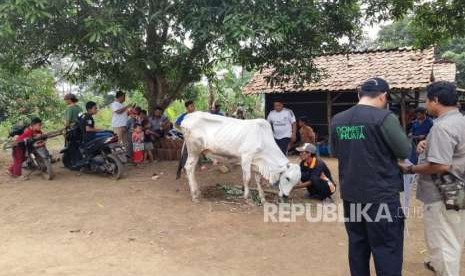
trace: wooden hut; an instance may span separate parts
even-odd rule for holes
[[[381,77],[387,80],[390,85],[392,102],[389,107],[399,115],[405,128],[408,122],[407,114],[409,109],[416,107],[425,100],[425,89],[428,84],[436,80],[455,81],[456,67],[454,63],[438,59],[433,48],[418,50],[406,48],[400,49],[376,50],[324,55],[315,58],[315,63],[325,76],[317,82],[307,83],[300,87],[291,82],[283,85],[271,87],[268,85],[265,77],[271,73],[270,69],[257,72],[252,79],[244,89],[243,94],[265,94],[265,116],[272,108],[273,99],[280,98],[288,108],[292,109],[297,116],[307,116],[311,125],[321,138],[328,138],[330,121],[333,115],[347,109],[356,104],[358,100],[357,87],[365,80],[372,77]]]

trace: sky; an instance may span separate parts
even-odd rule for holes
[[[370,26],[364,26],[363,29],[364,33],[366,33],[367,34],[369,38],[373,40],[377,38],[377,35],[382,26],[383,25],[377,24],[376,25]]]

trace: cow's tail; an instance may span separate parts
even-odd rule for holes
[[[181,157],[179,161],[176,177],[176,179],[179,179],[181,176],[182,170],[184,167],[186,163],[188,156],[186,144],[185,140],[182,147],[181,156]]]

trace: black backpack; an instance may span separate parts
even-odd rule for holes
[[[78,121],[71,126],[70,127],[67,133],[68,137],[68,140],[71,142],[81,142],[84,140],[85,128],[85,123],[84,114],[83,114],[79,116]]]
[[[25,129],[27,128],[27,125],[15,124],[11,129],[8,136],[9,138],[23,134]]]

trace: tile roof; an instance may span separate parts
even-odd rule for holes
[[[437,81],[441,80],[454,82],[455,81],[456,69],[456,65],[454,62],[442,61],[438,61],[433,64],[433,75],[434,81]]]
[[[371,77],[382,77],[388,81],[392,89],[419,89],[423,88],[430,83],[434,74],[436,74],[436,79],[440,79],[453,81],[455,78],[455,64],[448,62],[439,62],[435,59],[434,48],[419,50],[405,48],[401,49],[379,50],[323,55],[315,58],[315,64],[327,75],[317,82],[306,83],[303,87],[296,88],[293,82],[273,87],[268,86],[265,76],[270,75],[271,69],[266,69],[261,72],[257,72],[252,79],[243,90],[243,94],[273,93],[277,93],[289,91],[296,92],[327,91],[353,91],[365,80]]]

